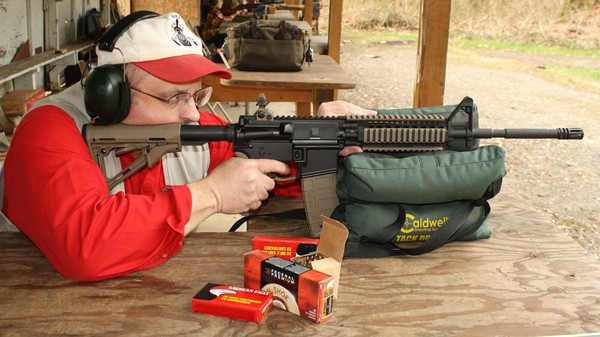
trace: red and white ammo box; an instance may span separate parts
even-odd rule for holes
[[[267,291],[246,288],[242,287],[223,285],[208,283],[192,298],[192,310],[193,312],[213,315],[248,321],[261,322],[263,318],[271,308],[273,303],[273,294]]]
[[[338,286],[342,260],[348,231],[344,225],[327,217],[321,216],[323,223],[320,240],[315,252],[296,257],[291,260],[284,259],[261,250],[254,250],[244,255],[244,287],[269,291],[273,293],[275,306],[317,323],[323,322],[331,318],[333,311],[333,302],[337,295]]]

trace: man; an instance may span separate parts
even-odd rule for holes
[[[110,195],[103,175],[90,156],[76,120],[86,115],[82,108],[84,87],[76,85],[55,97],[51,96],[26,115],[14,135],[5,163],[5,193],[3,213],[40,248],[57,270],[66,276],[80,280],[100,280],[155,266],[167,260],[181,249],[184,235],[190,232],[204,219],[216,212],[239,213],[258,208],[275,184],[265,173],[288,174],[288,166],[274,160],[245,160],[234,158],[225,161],[204,178],[171,187],[165,180],[166,170],[178,172],[161,162],[151,169],[146,169],[125,182],[123,191]],[[199,113],[195,103],[206,100],[209,90],[202,88],[201,77],[210,74],[231,79],[228,71],[202,57],[201,46],[178,14],[173,13],[138,21],[117,40],[113,53],[97,50],[99,66],[107,64],[125,64],[125,75],[131,89],[131,103],[129,113],[122,123],[134,125],[196,122],[211,116]],[[202,178],[210,168],[198,161],[197,172],[190,172],[196,178]],[[180,32],[194,43],[183,44],[172,37]],[[197,149],[207,159],[209,148]],[[70,105],[79,106],[79,111],[69,113]],[[126,156],[121,163],[131,161],[134,157]],[[226,155],[222,154],[215,161],[226,159]]]
[[[222,11],[223,0],[209,0],[210,9],[206,17],[206,21],[202,23],[201,37],[207,45],[214,45],[215,48],[221,48],[227,36],[227,34],[219,32],[221,24],[224,22],[230,22],[237,16],[239,12],[236,12],[230,15],[224,15]]]
[[[37,246],[60,273],[75,280],[92,281],[115,277],[156,266],[168,260],[181,249],[184,237],[209,216],[217,212],[237,214],[258,208],[276,184],[265,173],[288,174],[288,166],[278,161],[232,158],[231,144],[219,142],[210,145],[187,147],[180,153],[166,155],[154,167],[140,171],[109,192],[103,174],[92,158],[81,134],[81,126],[91,121],[93,105],[104,103],[102,97],[89,101],[83,98],[96,93],[87,91],[85,85],[76,84],[62,92],[40,101],[25,115],[14,134],[4,165],[4,196],[1,220],[14,223]],[[123,66],[127,93],[131,97],[121,123],[133,125],[145,125],[175,123],[226,124],[216,116],[198,111],[198,107],[209,100],[211,89],[202,87],[201,77],[211,74],[231,79],[231,72],[203,57],[201,44],[176,12],[160,16],[156,15],[135,22],[118,36],[111,52],[97,48],[98,66],[93,72],[106,67],[118,69]],[[124,167],[136,158],[134,153],[108,160],[117,166]],[[357,107],[332,103],[332,108],[352,109]]]

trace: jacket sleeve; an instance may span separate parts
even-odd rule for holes
[[[61,274],[77,280],[94,281],[118,276],[153,267],[166,261],[181,249],[184,236],[184,226],[189,220],[191,209],[191,195],[187,186],[175,186],[144,194],[128,194],[120,193],[110,196],[103,174],[92,158],[77,126],[68,115],[58,108],[45,106],[35,109],[26,115],[15,132],[5,163],[5,195],[3,211],[33,242]]]

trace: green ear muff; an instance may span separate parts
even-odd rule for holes
[[[123,71],[119,66],[111,65],[103,65],[92,69],[85,80],[85,84],[84,101],[87,112],[97,125],[110,125],[119,123],[128,116],[130,105],[130,92],[128,84],[124,77]]]
[[[96,125],[109,125],[119,123],[128,116],[131,101],[130,98],[130,89],[121,66],[119,65],[102,65],[91,70],[84,83],[84,100],[86,111]],[[108,52],[112,52],[119,37],[138,21],[159,16],[159,14],[149,11],[138,11],[130,14],[119,21],[109,28],[99,39],[97,45],[99,50]]]

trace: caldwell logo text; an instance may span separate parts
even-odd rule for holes
[[[414,215],[407,213],[404,226],[400,229],[400,233],[396,237],[396,242],[419,242],[426,241],[430,236],[432,232],[434,232],[442,226],[449,218],[445,216],[440,219],[422,218],[415,218]]]

